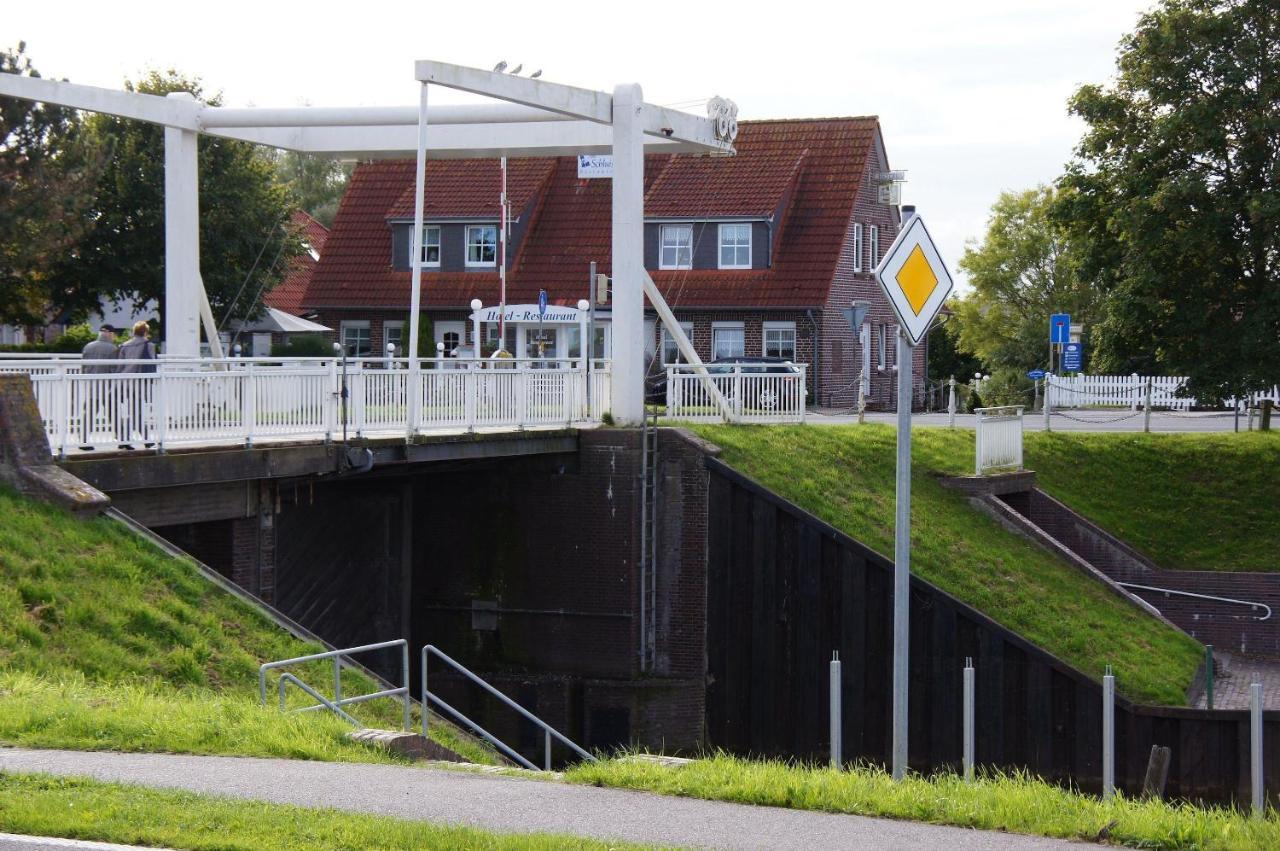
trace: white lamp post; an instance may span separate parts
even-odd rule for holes
[[[482,300],[475,298],[471,300],[470,305],[473,312],[473,345],[474,357],[478,361],[482,358],[481,349],[481,328],[482,324],[479,317],[479,313],[483,307]]]

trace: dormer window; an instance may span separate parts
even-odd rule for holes
[[[719,269],[751,269],[751,225],[733,223],[719,225]]]
[[[494,225],[474,225],[466,227],[466,267],[491,267],[496,265],[497,251],[498,227]]]
[[[692,269],[692,226],[688,224],[662,225],[661,232],[659,269]]]
[[[424,226],[422,241],[422,265],[428,267],[440,267],[441,230],[440,226]]]

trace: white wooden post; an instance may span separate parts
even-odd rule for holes
[[[612,116],[613,155],[612,204],[612,267],[613,289],[612,323],[613,345],[613,381],[611,407],[616,421],[622,425],[641,425],[644,412],[644,332],[642,278],[644,274],[643,257],[643,99],[641,87],[635,84],[620,84],[614,88]]]
[[[164,131],[165,151],[164,207],[165,211],[165,293],[163,317],[164,349],[166,355],[199,356],[199,326],[200,306],[198,176],[198,134],[193,130],[167,126]],[[193,100],[192,94],[183,92],[169,93],[170,98]]]

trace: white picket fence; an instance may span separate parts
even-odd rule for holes
[[[1179,411],[1187,411],[1198,405],[1194,397],[1178,396],[1177,392],[1188,380],[1184,377],[1156,376],[1075,375],[1071,376],[1048,376],[1047,402],[1053,408],[1126,407],[1136,411],[1144,406],[1149,381],[1151,386],[1151,407]],[[1255,393],[1243,400],[1248,406],[1255,406],[1265,399],[1280,402],[1280,385],[1268,391]],[[1234,407],[1237,400],[1227,400],[1228,407]]]
[[[288,362],[264,359],[67,362],[2,362],[0,371],[29,373],[52,449],[62,455],[80,449],[114,448],[119,444],[153,444],[159,447],[227,442],[249,444],[268,439],[332,439],[347,436],[411,435],[436,431],[499,430],[599,422],[610,405],[610,365],[608,360],[593,361],[589,372],[582,360],[423,360],[419,370],[410,370],[408,360],[370,359],[304,359]],[[98,366],[117,367],[128,362],[157,369],[153,372],[94,374],[83,370]]]
[[[805,417],[807,364],[788,364],[713,366],[672,365],[667,368],[666,414],[670,419],[751,423],[802,423]]]
[[[976,421],[976,442],[975,465],[976,475],[981,476],[992,470],[1021,470],[1023,466],[1023,405],[975,409]]]

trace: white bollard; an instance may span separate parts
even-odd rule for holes
[[[951,376],[949,383],[948,416],[948,427],[954,429],[957,406],[956,383],[955,377]]]

